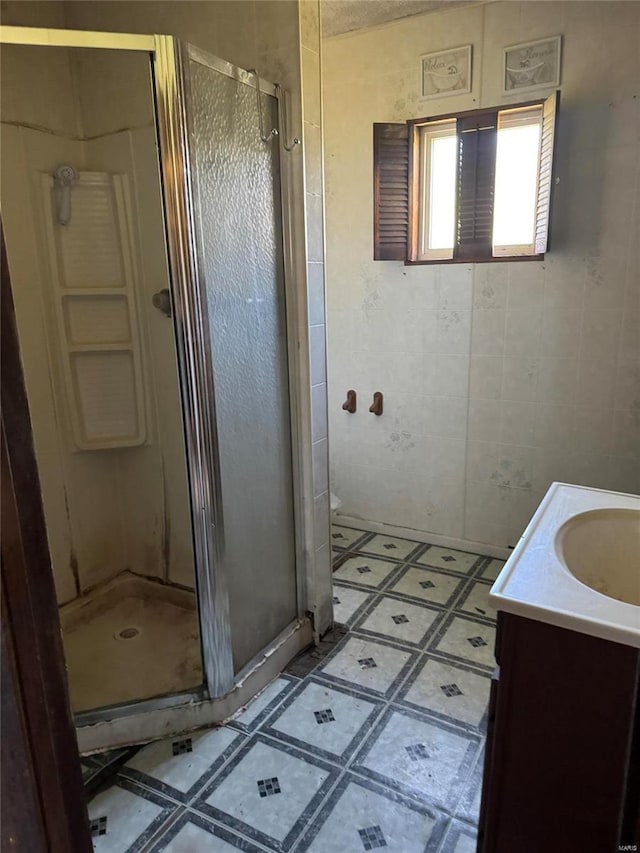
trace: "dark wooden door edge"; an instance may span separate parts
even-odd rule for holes
[[[2,473],[2,585],[3,677],[10,680],[10,689],[2,694],[2,712],[13,719],[16,736],[24,738],[20,749],[7,742],[3,730],[2,749],[2,849],[49,853],[90,853],[92,846],[82,787],[82,775],[68,694],[61,635],[26,394],[20,356],[4,238],[0,232],[1,248],[1,337]],[[22,825],[37,820],[38,830]],[[9,835],[22,832],[19,838],[13,839]],[[19,762],[26,764],[19,773]]]

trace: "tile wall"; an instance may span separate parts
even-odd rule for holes
[[[327,271],[329,394],[332,489],[343,502],[343,514],[457,539],[503,546],[514,544],[551,481],[560,480],[625,491],[640,491],[640,50],[640,3],[508,2],[440,11],[323,41],[323,69],[327,228]],[[408,267],[399,262],[372,262],[372,124],[508,103],[501,91],[502,47],[560,33],[563,37],[560,121],[551,250],[544,262]],[[471,94],[426,101],[418,99],[419,55],[454,45],[473,44],[473,85]],[[358,413],[351,416],[340,410],[348,388],[359,391]],[[379,419],[367,412],[375,390],[385,393],[385,414]]]
[[[311,430],[314,495],[314,542],[312,587],[315,597],[316,627],[320,633],[325,632],[332,622],[331,561],[329,539],[329,507],[327,385],[324,266],[324,208],[323,185],[320,16],[320,0],[300,0],[300,24],[304,170],[306,218],[306,238],[307,318],[309,329],[310,380],[311,390]]]

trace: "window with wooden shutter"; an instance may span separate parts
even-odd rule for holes
[[[454,249],[454,259],[467,260],[492,257],[492,245],[497,129],[497,112],[491,112],[459,117],[457,123],[459,147],[457,198],[457,240]]]
[[[374,260],[403,260],[407,263],[485,262],[493,260],[542,259],[547,251],[552,200],[554,143],[558,98],[557,93],[544,100],[442,116],[411,120],[405,124],[374,124]]]
[[[559,100],[559,92],[556,92],[545,100],[542,107],[542,126],[539,174],[536,213],[535,240],[535,254],[544,254],[548,249],[553,181],[553,163],[555,143],[555,132]]]
[[[374,155],[374,260],[406,260],[407,254],[409,219],[408,201],[409,197],[409,162],[408,127],[406,123],[400,124],[376,123],[374,127],[373,151]]]

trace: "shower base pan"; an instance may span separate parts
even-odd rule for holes
[[[72,709],[76,713],[124,703],[137,701],[197,688],[202,684],[203,677],[195,595],[189,591],[145,579],[125,571],[101,587],[61,608],[60,614]]]

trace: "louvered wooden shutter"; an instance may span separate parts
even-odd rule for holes
[[[497,133],[497,111],[458,118],[457,127],[459,142],[459,162],[457,196],[457,238],[454,259],[474,259],[492,256],[492,239]]]
[[[559,102],[559,91],[550,96],[544,101],[543,108],[539,176],[536,211],[535,248],[535,254],[544,254],[548,247],[551,203],[553,184],[553,169],[555,134]]]
[[[374,135],[373,145],[374,153],[374,260],[406,260],[407,250],[409,223],[409,165],[408,128],[407,124],[375,123],[373,127]]]

